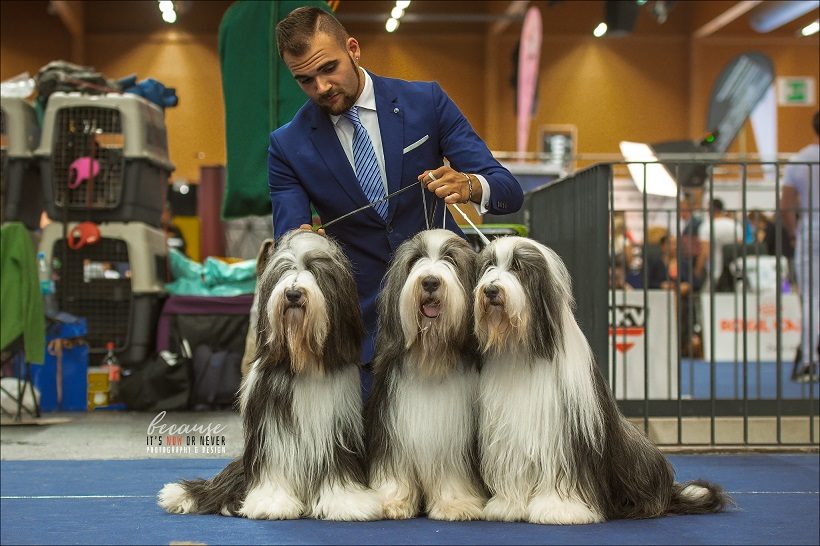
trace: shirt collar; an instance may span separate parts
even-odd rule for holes
[[[354,105],[369,110],[376,111],[376,104],[373,83],[371,77],[367,71],[362,68],[359,68],[364,75],[364,86],[362,92]],[[330,119],[334,126],[337,125],[342,116],[340,115],[330,115]]]

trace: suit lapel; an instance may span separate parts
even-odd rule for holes
[[[396,94],[391,91],[385,81],[370,73],[373,84],[382,143],[388,187],[388,193],[392,193],[400,189],[403,164],[403,158],[402,154],[404,138],[403,129],[404,124],[403,113]],[[395,205],[392,199],[389,203],[388,221],[392,219],[395,211]]]
[[[318,108],[313,107],[313,115],[311,139],[318,153],[322,158],[334,179],[359,208],[369,203],[365,196],[360,184],[336,134],[333,126],[328,116]],[[364,212],[372,213],[373,218],[382,219],[372,208]],[[333,220],[330,218],[322,221]]]

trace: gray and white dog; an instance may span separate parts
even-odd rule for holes
[[[476,343],[472,331],[472,292],[475,276],[475,254],[466,241],[446,230],[428,230],[418,234],[399,247],[387,273],[378,304],[380,315],[374,363],[374,385],[366,414],[371,486],[383,497],[385,517],[394,519],[413,518],[423,509],[429,518],[445,520],[479,519],[486,499],[478,474],[476,447],[478,360]]]
[[[482,476],[492,495],[485,508],[485,519],[556,524],[582,524],[622,518],[645,518],[671,514],[690,514],[720,511],[731,501],[719,486],[702,481],[674,483],[674,471],[660,451],[620,414],[610,391],[597,368],[590,346],[575,320],[570,276],[556,252],[534,241],[516,236],[496,239],[481,252],[478,264],[480,277],[475,290],[475,329],[484,357],[481,376],[479,437]]]
[[[358,362],[363,329],[351,266],[338,245],[329,238],[307,231],[293,231],[282,237],[261,271],[257,287],[260,305],[257,327],[257,354],[240,389],[240,408],[244,425],[244,453],[213,478],[168,484],[159,493],[159,505],[171,513],[219,513],[257,519],[294,519],[303,516],[334,520],[371,520],[383,517],[380,498],[366,486],[362,408]]]

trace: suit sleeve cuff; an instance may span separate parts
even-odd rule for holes
[[[471,202],[476,212],[481,215],[485,214],[489,210],[490,196],[490,187],[485,177],[478,174],[473,175],[477,178],[481,185],[482,189],[482,199],[480,204],[473,202]]]

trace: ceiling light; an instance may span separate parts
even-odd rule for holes
[[[398,20],[399,19],[404,15],[404,10],[396,5],[391,11],[391,17]]]
[[[164,11],[162,12],[162,16],[163,20],[167,23],[175,23],[177,19],[177,15],[175,11],[171,10],[167,10],[169,11]]]
[[[658,159],[651,147],[647,144],[634,142],[622,141],[619,145],[623,156],[628,163],[627,167],[634,182],[639,191],[654,195],[673,197],[677,196],[677,184],[665,167],[661,164],[657,163]]]
[[[816,20],[803,28],[801,31],[801,36],[810,36],[816,34],[820,29],[820,21]]]
[[[386,27],[387,32],[393,32],[397,29],[399,25],[399,21],[397,19],[390,17],[386,22],[385,29]]]
[[[411,3],[411,1],[409,0],[397,0],[396,3],[396,7],[401,9],[403,10],[407,8]]]
[[[605,35],[607,31],[607,24],[603,22],[602,22],[594,29],[593,34],[595,37],[599,38]]]
[[[174,5],[173,1],[165,0],[163,0],[158,2],[159,8],[161,12],[174,11]]]
[[[767,33],[793,21],[805,14],[813,10],[817,10],[817,1],[790,1],[782,0],[780,1],[770,1],[761,3],[760,7],[752,12],[749,21],[750,26],[759,33]]]

